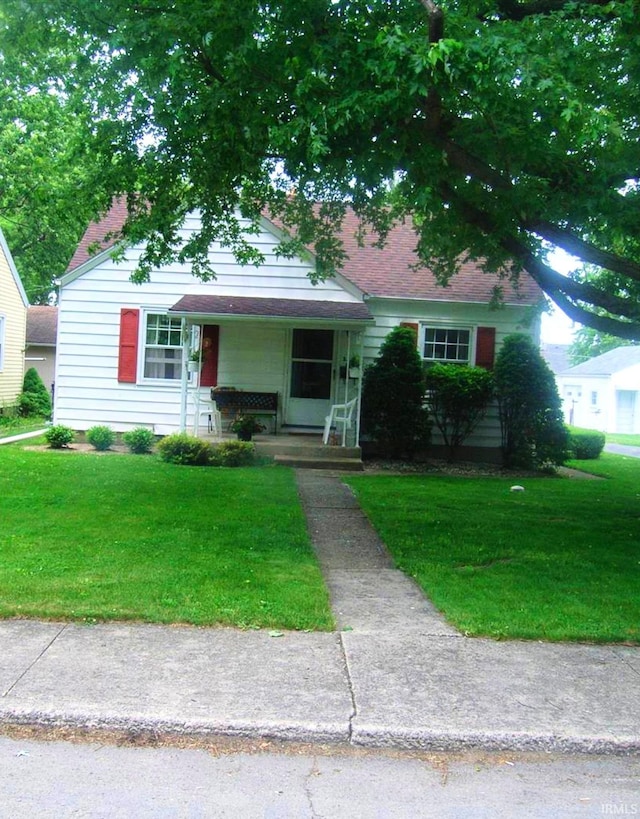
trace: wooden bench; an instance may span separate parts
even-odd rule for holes
[[[278,399],[279,393],[274,393],[212,388],[210,397],[216,402],[218,409],[225,417],[233,419],[240,414],[252,414],[262,416],[270,416],[274,418],[274,432],[277,433],[278,425]]]

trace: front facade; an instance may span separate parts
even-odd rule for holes
[[[614,433],[640,434],[640,345],[617,348],[566,370],[556,376],[566,422],[574,426]]]
[[[373,360],[385,335],[400,323],[416,328],[418,344],[425,359],[461,361],[489,366],[503,336],[521,329],[523,318],[533,302],[531,289],[517,303],[492,312],[487,299],[446,301],[446,288],[431,299],[392,284],[392,294],[374,282],[375,269],[388,270],[388,257],[382,256],[345,264],[344,274],[314,286],[307,277],[314,263],[313,257],[291,260],[275,256],[279,230],[265,220],[262,232],[256,240],[266,260],[260,267],[241,267],[225,249],[213,246],[209,258],[218,278],[206,284],[193,276],[188,268],[177,263],[152,273],[151,281],[140,286],[129,281],[142,249],[128,249],[125,262],[113,262],[108,249],[92,258],[78,253],[60,288],[56,384],[55,421],[83,431],[96,424],[107,424],[118,432],[143,425],[160,435],[192,427],[200,396],[214,389],[223,407],[234,392],[276,396],[277,410],[262,419],[269,431],[320,430],[332,404],[345,402],[360,394],[362,366]],[[498,446],[495,418],[478,431],[476,446]],[[192,350],[199,350],[203,360],[190,373],[188,361]],[[197,227],[197,214],[185,222],[185,234]],[[358,437],[357,423],[350,434],[354,444]]]
[[[27,298],[4,236],[0,229],[0,411],[13,405],[22,389],[24,373],[24,357],[27,309]]]

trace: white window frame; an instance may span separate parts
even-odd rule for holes
[[[143,319],[141,323],[140,340],[140,364],[143,381],[157,383],[172,384],[180,383],[182,375],[182,348],[181,319],[170,316],[166,311],[151,308],[143,311]],[[177,344],[164,344],[148,342],[149,330],[155,330],[156,342],[158,341],[158,335],[164,328],[158,327],[154,328],[149,326],[151,320],[157,317],[166,319],[168,323],[169,340],[173,340],[170,335],[174,334],[173,341],[178,340]],[[173,364],[175,372],[173,376],[147,374],[148,363],[152,367],[164,367],[168,364]],[[175,357],[164,359],[159,355],[155,361],[148,361],[148,351],[153,350],[160,352],[171,349],[175,351]]]
[[[420,355],[425,365],[453,363],[471,365],[475,359],[476,334],[475,327],[467,324],[459,324],[454,322],[438,321],[427,321],[420,324]],[[425,354],[425,349],[428,342],[427,335],[431,331],[449,333],[453,333],[468,332],[468,353],[466,359],[458,358],[449,358],[427,357]],[[434,344],[449,345],[453,344],[445,339],[438,341],[434,340]]]
[[[4,368],[5,346],[6,317],[4,314],[0,314],[0,373]]]

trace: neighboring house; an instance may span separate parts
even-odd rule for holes
[[[544,359],[555,376],[570,367],[569,354],[570,344],[542,343],[540,349],[541,354]]]
[[[22,389],[24,373],[24,358],[26,323],[28,300],[3,234],[0,229],[0,412],[6,407],[12,406]]]
[[[32,367],[36,369],[46,387],[50,390],[53,396],[54,388],[58,308],[53,306],[38,306],[29,306],[27,314],[25,362],[25,369]]]
[[[89,248],[123,223],[124,213],[119,205],[102,224],[89,228],[60,284],[55,421],[83,431],[94,424],[107,424],[119,431],[143,424],[160,434],[191,427],[193,413],[192,395],[198,376],[187,374],[187,355],[200,338],[207,353],[199,384],[208,392],[211,387],[278,394],[277,429],[318,429],[332,405],[360,394],[361,378],[350,378],[347,364],[356,355],[366,364],[375,358],[382,340],[393,327],[404,323],[415,328],[418,347],[424,360],[464,362],[490,367],[503,336],[522,329],[523,321],[542,297],[536,285],[525,275],[517,292],[504,282],[504,307],[494,310],[488,306],[498,277],[484,275],[467,263],[447,288],[438,287],[430,270],[414,269],[416,236],[409,226],[397,226],[384,249],[357,246],[354,219],[347,220],[343,237],[349,257],[341,274],[314,286],[308,276],[315,259],[287,259],[274,255],[281,234],[266,218],[256,242],[267,261],[259,267],[240,267],[228,250],[214,245],[209,258],[218,278],[206,284],[192,275],[188,266],[177,262],[152,273],[150,282],[139,286],[129,281],[142,249],[128,248],[125,261],[114,262],[107,247],[91,258]],[[499,439],[495,418],[478,431],[474,445],[498,447]],[[197,227],[197,215],[189,216],[182,230],[186,237]],[[537,340],[538,325],[535,319],[531,331]]]
[[[640,433],[640,346],[627,346],[617,348],[573,367],[566,369],[557,376],[557,380],[566,422],[575,426],[615,433]]]

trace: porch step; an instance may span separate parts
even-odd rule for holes
[[[292,455],[275,455],[273,460],[277,463],[294,468],[319,469],[346,471],[362,471],[364,467],[361,459],[352,457],[339,457],[333,458],[327,457],[317,458]]]
[[[257,452],[264,455],[279,456],[293,456],[311,459],[331,459],[335,460],[346,459],[361,459],[361,447],[349,447],[327,446],[320,444],[299,444],[289,438],[284,437],[280,440],[273,438],[266,442],[256,436],[253,440]]]

